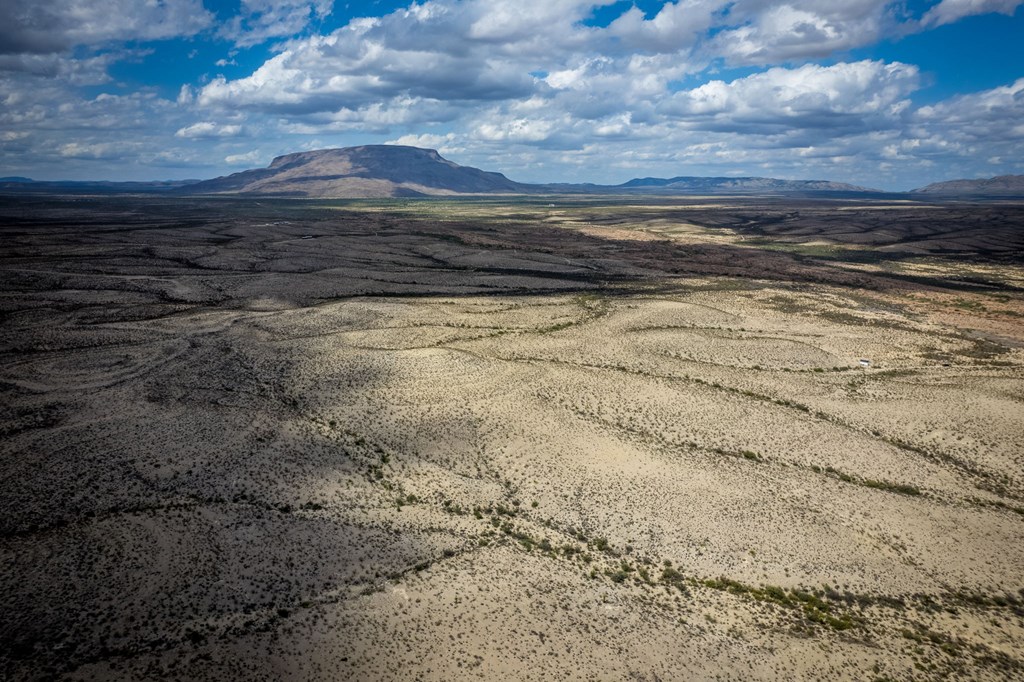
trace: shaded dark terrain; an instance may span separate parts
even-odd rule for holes
[[[395,671],[415,651],[440,650],[419,630],[371,626],[362,605],[391,587],[400,598],[422,573],[477,585],[464,565],[491,546],[496,567],[553,554],[548,533],[571,562],[587,550],[609,565],[600,588],[628,590],[600,600],[601,615],[619,599],[645,605],[657,579],[624,576],[672,565],[655,533],[630,535],[589,504],[583,483],[565,484],[566,507],[544,498],[549,454],[574,437],[587,444],[607,436],[607,425],[579,436],[590,393],[569,411],[571,427],[549,444],[532,432],[537,416],[506,432],[493,413],[516,413],[518,402],[483,409],[444,400],[460,390],[489,405],[507,390],[546,400],[534,415],[561,408],[561,386],[572,401],[596,372],[617,371],[615,382],[649,381],[643,401],[677,379],[719,405],[707,420],[715,428],[738,400],[802,430],[808,422],[893,456],[920,460],[923,483],[891,483],[888,459],[858,474],[854,455],[836,468],[759,456],[752,446],[697,439],[679,448],[722,462],[801,476],[798,492],[834,484],[947,513],[993,514],[993,538],[1015,537],[1024,509],[1024,484],[1016,462],[993,442],[946,451],[831,403],[837,391],[860,392],[871,376],[853,377],[857,357],[794,362],[763,380],[774,359],[745,361],[735,372],[717,360],[671,374],[678,357],[636,344],[638,363],[577,357],[563,347],[588,341],[588,326],[623,314],[619,338],[700,331],[737,345],[751,341],[746,323],[729,320],[695,330],[654,317],[639,325],[634,308],[687,297],[771,289],[778,309],[858,330],[939,339],[922,354],[925,369],[983,377],[1010,424],[1020,415],[1012,350],[1019,346],[1020,266],[1024,257],[1024,206],[737,198],[580,201],[566,198],[384,202],[266,198],[82,197],[0,197],[0,434],[0,678],[41,680],[58,674],[109,679],[446,676],[445,669]],[[961,596],[954,581],[821,598],[813,610],[784,590],[766,600],[783,615],[762,630],[792,639],[749,644],[751,661],[818,636],[856,653],[870,633],[835,639],[877,610],[925,591],[920,614],[885,615],[945,657],[927,675],[982,671],[992,679],[1010,679],[1024,668],[1013,652],[1024,587],[984,575]],[[684,591],[682,573],[664,570],[658,587],[705,605],[688,614],[652,607],[630,630],[685,628],[686,641],[728,665],[734,635],[701,614],[755,593],[715,579],[745,569],[727,557],[756,554],[739,544],[706,552],[723,566],[713,573],[693,554],[693,580]],[[629,664],[615,676],[658,676],[675,667],[633,660],[615,641],[622,625],[602,617],[561,623],[606,648],[559,647],[562,658],[525,651],[541,677],[620,658]],[[951,301],[951,309],[991,317],[992,329],[964,332],[910,326],[918,312],[871,300],[860,310],[811,314],[805,299],[821,292],[853,299]],[[977,646],[934,634],[934,602],[1011,628]],[[820,586],[826,574],[803,555],[786,565],[785,578]],[[461,620],[442,610],[407,615],[447,642],[446,627]],[[531,474],[504,447],[521,441],[539,453]],[[511,669],[462,652],[452,658],[502,678]],[[573,564],[555,575],[572,587],[591,567]],[[891,543],[901,571],[914,564],[898,536]],[[623,441],[633,448],[644,425],[630,416]],[[1012,572],[1011,555],[988,561],[994,576]],[[572,368],[569,382],[537,369],[545,363]],[[521,585],[504,567],[479,580]],[[881,375],[868,403],[895,392]],[[309,660],[287,642],[321,642]],[[816,393],[792,380],[837,381]],[[498,499],[492,519],[468,509]],[[568,355],[549,357],[529,344],[545,344]],[[519,530],[491,539],[515,515]],[[703,298],[693,308],[728,317]],[[678,226],[696,226],[700,238],[682,238]],[[640,486],[608,498],[644,497]],[[755,339],[776,339],[785,324]]]
[[[662,220],[688,222],[705,227],[729,229],[751,240],[749,244],[756,247],[777,244],[802,244],[822,240],[847,247],[837,257],[841,259],[856,258],[858,248],[878,259],[916,255],[959,256],[1010,263],[1020,263],[1024,253],[1024,206],[1019,202],[995,203],[932,203],[885,199],[874,200],[728,197],[685,200],[652,200],[647,205],[666,207],[646,213],[631,203],[617,213],[613,203],[592,213],[581,207],[578,218],[608,227],[648,220]]]
[[[924,255],[1017,265],[1024,257],[1024,205],[879,205],[818,200],[731,198],[722,204],[696,200],[651,200],[639,207],[634,200],[591,202],[532,200],[460,200],[451,205],[472,211],[470,219],[431,201],[402,205],[290,200],[94,197],[69,199],[0,197],[0,218],[3,222],[5,285],[16,290],[56,291],[127,290],[151,303],[181,308],[194,305],[243,306],[267,296],[302,305],[356,295],[440,295],[494,293],[530,293],[601,288],[615,284],[656,283],[660,277],[731,276],[775,281],[828,283],[875,288],[917,284],[970,287],[956,276],[931,280],[887,274],[855,273],[831,266],[831,261],[882,261]],[[541,220],[556,210],[571,212],[573,223],[611,229],[676,221],[729,231],[743,238],[740,244],[700,244],[608,238],[553,228]],[[777,248],[826,240],[843,250],[781,250]]]

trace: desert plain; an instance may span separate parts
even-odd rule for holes
[[[277,680],[1013,680],[1024,675],[1024,204],[749,197],[557,197],[342,201],[257,198],[0,197],[0,430],[0,678],[14,680]]]

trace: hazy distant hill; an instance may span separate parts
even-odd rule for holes
[[[161,181],[37,181],[25,177],[13,176],[0,178],[0,192],[22,194],[125,194],[166,192],[179,189],[198,182],[197,180]]]
[[[531,187],[510,180],[501,174],[458,165],[441,157],[436,151],[407,146],[387,145],[370,145],[355,147],[302,152],[276,157],[267,168],[246,171],[192,185],[187,188],[188,193],[249,193],[338,198],[511,193],[530,191]]]
[[[677,191],[682,193],[699,192],[719,193],[724,192],[871,192],[877,191],[849,184],[822,180],[786,180],[758,177],[707,177],[682,176],[667,179],[657,178],[638,178],[614,187],[633,190],[652,188]]]
[[[1006,175],[983,179],[961,179],[934,183],[918,189],[912,190],[913,193],[956,195],[1011,196],[1024,196],[1024,175]]]

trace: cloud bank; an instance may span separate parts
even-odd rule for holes
[[[941,177],[1023,171],[1023,69],[1001,87],[962,92],[938,101],[919,101],[933,76],[909,61],[863,56],[882,41],[966,23],[975,15],[994,14],[1013,22],[1020,3],[1009,0],[942,0],[912,17],[902,4],[873,0],[767,2],[763,0],[677,0],[648,11],[615,0],[426,0],[372,16],[344,15],[331,0],[243,0],[234,16],[215,15],[198,0],[117,0],[113,5],[72,0],[38,3],[11,0],[0,11],[0,111],[0,150],[18,172],[74,160],[85,173],[89,160],[129,160],[140,169],[179,169],[193,176],[303,148],[387,141],[435,146],[462,162],[502,170],[520,180],[621,182],[635,170],[648,174],[770,174],[782,177],[823,177],[867,184],[908,187]],[[207,74],[166,88],[120,83],[110,74],[119,63],[156,61],[165,49],[189,46],[209,60]]]

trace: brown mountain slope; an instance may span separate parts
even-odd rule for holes
[[[194,184],[187,188],[188,193],[215,194],[255,193],[313,197],[373,197],[522,192],[528,187],[512,181],[501,174],[458,165],[443,158],[434,150],[394,145],[370,145],[357,147],[300,152],[275,158],[268,168],[242,172]]]

